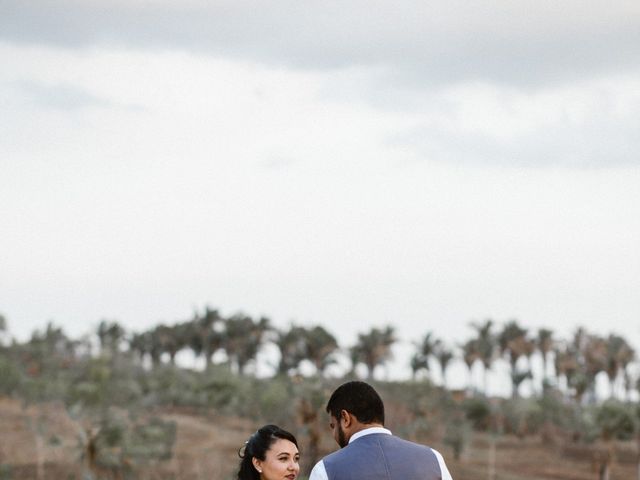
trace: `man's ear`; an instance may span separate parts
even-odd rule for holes
[[[345,423],[344,424],[345,429],[346,428],[350,427],[353,421],[353,416],[347,411],[343,409],[340,413],[340,421]]]

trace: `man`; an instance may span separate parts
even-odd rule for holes
[[[438,452],[426,446],[407,441],[393,435],[384,426],[384,406],[380,397],[373,387],[364,382],[352,381],[339,386],[330,397],[326,410],[330,416],[330,425],[334,438],[341,449],[327,456],[315,465],[308,480],[453,480],[443,458]]]

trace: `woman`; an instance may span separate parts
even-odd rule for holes
[[[241,459],[237,480],[295,480],[299,472],[299,453],[296,438],[290,433],[275,425],[265,425],[254,433],[240,450],[239,455]]]

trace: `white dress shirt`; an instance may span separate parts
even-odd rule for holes
[[[322,459],[313,467],[308,480],[328,480],[328,476]],[[382,427],[372,427],[360,431],[352,435],[349,440],[350,443],[365,435],[379,433],[391,435],[391,431]],[[441,454],[434,449],[431,449],[435,455],[439,464],[442,476],[442,480],[453,480],[449,471]]]

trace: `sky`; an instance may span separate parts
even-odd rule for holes
[[[322,324],[346,347],[371,326],[394,325],[399,339],[395,361],[403,373],[412,344],[430,330],[454,347],[472,336],[471,321],[516,319],[533,333],[542,326],[567,339],[579,325],[601,335],[619,333],[640,350],[640,3],[633,1],[554,2],[372,1],[70,1],[46,2],[3,0],[0,4],[0,307],[12,335],[22,340],[51,320],[75,337],[92,331],[101,319],[117,320],[132,332],[187,319],[207,305],[229,314],[267,315],[276,326]],[[459,371],[451,381],[464,382]]]

